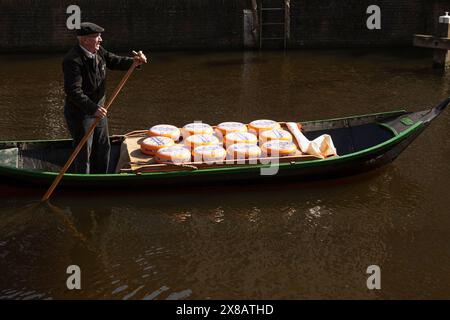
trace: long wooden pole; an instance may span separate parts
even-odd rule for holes
[[[61,170],[59,174],[53,182],[41,200],[43,202],[48,200],[57,186],[72,163],[82,148],[93,132],[95,128],[101,119],[97,117],[95,121],[91,126],[77,146],[66,163]],[[107,109],[109,108],[128,79],[138,64],[135,60],[132,65],[122,79],[108,100],[104,108]]]

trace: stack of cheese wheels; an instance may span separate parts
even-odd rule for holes
[[[261,149],[255,144],[242,143],[239,143],[231,145],[227,148],[227,159],[233,159],[231,160],[240,159],[259,158],[261,155]]]
[[[184,141],[185,146],[192,150],[199,146],[210,145],[217,145],[221,144],[218,138],[210,134],[193,134],[195,135],[188,136]]]
[[[196,123],[191,123],[184,126],[181,131],[184,139],[185,139],[190,136],[198,134],[208,135],[212,135],[214,132],[213,128],[208,124],[203,123],[199,122],[194,122]]]
[[[225,150],[222,146],[218,145],[204,145],[195,148],[192,154],[193,156],[194,162],[198,162],[213,163],[221,162],[225,159],[226,155],[226,151]]]
[[[277,157],[292,156],[296,154],[297,152],[297,148],[293,142],[287,141],[277,140],[274,140],[266,142],[261,146],[261,148],[263,155],[271,157]]]
[[[272,129],[274,130],[269,130],[261,132],[259,136],[260,145],[268,141],[274,140],[291,141],[292,141],[292,136],[288,131],[281,129]]]
[[[224,138],[228,133],[237,132],[247,132],[247,127],[245,124],[238,122],[224,122],[219,124],[216,128],[216,136],[222,141]]]
[[[164,124],[160,124],[152,127],[147,131],[147,135],[150,136],[162,136],[170,138],[175,141],[179,140],[181,134],[180,130],[176,126]]]
[[[158,150],[155,156],[155,161],[162,164],[169,163],[176,163],[174,164],[186,163],[191,161],[191,152],[185,147],[181,145],[175,145],[163,148]]]
[[[225,136],[224,143],[226,147],[227,147],[233,144],[240,143],[255,144],[255,146],[258,142],[258,141],[257,137],[253,134],[249,132],[231,132],[233,133],[229,133]]]
[[[174,141],[170,138],[161,136],[153,136],[155,137],[150,137],[143,140],[140,144],[140,148],[142,153],[152,156],[155,155],[158,150],[162,148],[167,147],[174,145]]]
[[[280,124],[278,122],[271,120],[261,119],[263,120],[257,120],[253,121],[248,125],[249,131],[250,132],[254,133],[255,135],[259,136],[261,132],[280,128]]]

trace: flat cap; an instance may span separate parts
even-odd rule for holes
[[[101,27],[93,23],[89,22],[82,22],[80,25],[80,29],[77,29],[76,31],[76,35],[79,36],[83,36],[93,34],[101,33],[105,31],[104,28]]]

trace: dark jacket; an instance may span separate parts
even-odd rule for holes
[[[63,61],[64,85],[66,96],[66,106],[70,111],[70,113],[82,117],[88,115],[92,115],[98,110],[98,104],[104,97],[106,93],[106,68],[111,69],[126,70],[133,64],[133,58],[129,57],[121,57],[113,54],[100,47],[96,55],[97,65],[94,60],[87,57],[79,45],[77,45],[67,53]]]

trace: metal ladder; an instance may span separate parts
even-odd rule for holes
[[[283,41],[283,49],[286,49],[287,45],[287,37],[288,33],[286,21],[286,17],[288,8],[289,8],[287,4],[290,1],[282,0],[259,0],[259,48],[262,49],[265,42]],[[273,19],[275,15],[276,19]]]

